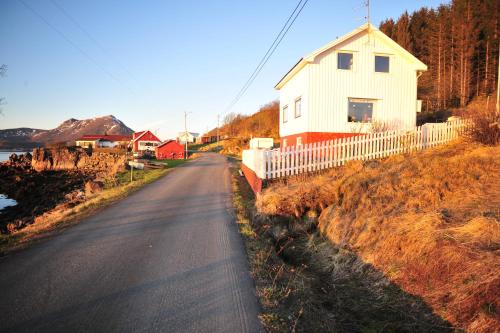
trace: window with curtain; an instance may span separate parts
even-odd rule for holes
[[[337,68],[340,69],[346,70],[350,70],[352,69],[353,61],[353,54],[351,53],[340,52],[338,53],[338,57]]]

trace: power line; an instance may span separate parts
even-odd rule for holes
[[[237,100],[240,95],[241,95],[245,88],[251,81],[254,76],[255,76],[259,69],[265,61],[267,57],[276,43],[288,24],[299,7],[302,1],[303,0],[300,0],[297,4],[293,11],[290,15],[287,20],[278,34],[275,38],[273,42],[264,55],[257,66],[254,70],[249,78],[245,83],[233,101]]]
[[[110,57],[112,61],[119,65],[125,73],[126,72],[134,81],[138,81],[133,74],[120,62],[114,57],[103,47],[101,43],[96,40],[82,25],[78,23],[75,18],[71,15],[58,3],[54,0],[51,0],[52,4],[65,16],[79,29],[86,35],[88,39],[92,41],[99,49],[109,57]]]
[[[280,31],[271,45],[249,78],[229,105],[224,111],[223,114],[227,113],[241,98],[245,93],[254,81],[274,52],[284,38],[295,21],[309,0],[300,0],[290,15]]]
[[[53,30],[68,43],[72,46],[92,63],[100,70],[112,79],[126,88],[131,92],[134,92],[116,77],[102,66],[92,57],[75,43],[60,30],[57,28],[47,20],[39,13],[32,7],[27,4],[24,0],[17,0],[22,4],[29,10],[38,17],[48,26]]]

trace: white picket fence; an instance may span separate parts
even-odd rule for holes
[[[255,172],[260,179],[272,179],[305,173],[340,166],[351,160],[370,160],[427,148],[442,144],[457,138],[464,130],[466,126],[466,121],[458,119],[444,123],[428,124],[418,127],[411,131],[388,131],[377,133],[362,134],[346,138],[269,150],[257,149],[243,151],[243,163]]]

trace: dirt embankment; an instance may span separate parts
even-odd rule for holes
[[[125,168],[125,155],[102,153],[92,153],[83,149],[69,148],[61,149],[34,149],[33,154],[13,155],[8,162],[0,163],[0,192],[17,201],[17,205],[4,208],[0,214],[0,233],[9,233],[23,228],[28,225],[36,222],[38,217],[56,208],[60,210],[68,209],[84,201],[87,195],[102,189],[104,179],[111,177],[117,172]]]
[[[297,219],[309,215],[319,215],[319,229],[339,251],[348,251],[364,263],[375,268],[379,272],[406,293],[419,297],[429,305],[436,314],[456,327],[473,332],[494,332],[500,325],[500,154],[500,147],[489,147],[462,142],[457,144],[406,156],[394,156],[383,161],[359,162],[314,177],[292,180],[285,184],[276,184],[263,192],[256,202],[261,214]],[[337,265],[332,265],[334,273]]]

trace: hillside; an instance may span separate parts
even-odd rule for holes
[[[248,139],[252,137],[272,137],[276,139],[279,138],[279,101],[273,101],[263,106],[255,113],[249,116],[231,113],[224,117],[223,124],[219,129],[219,135],[222,137]],[[213,129],[206,134],[215,136],[217,133],[217,129]]]
[[[111,115],[108,116],[98,117],[83,120],[79,120],[72,118],[65,121],[55,128],[50,130],[24,128],[8,129],[0,130],[0,148],[30,148],[47,144],[59,142],[71,142],[83,135],[90,134],[132,134],[133,130],[126,126],[123,122]]]
[[[253,137],[269,137],[279,140],[279,101],[273,101],[263,106],[255,113],[249,116],[231,113],[227,115],[224,119],[223,125],[219,129],[219,135],[222,140],[220,143],[223,149],[222,153],[237,155],[241,155],[241,150],[248,147],[249,140]],[[217,130],[216,128],[203,135],[213,136],[217,136]]]
[[[321,175],[306,177],[272,185],[258,197],[256,205],[260,214],[284,217],[293,220],[307,221],[307,216],[318,216],[318,228],[335,248],[351,252],[364,263],[371,265],[406,293],[420,297],[442,318],[456,327],[473,332],[494,332],[499,326],[500,263],[497,256],[500,246],[500,218],[498,210],[500,206],[500,147],[464,142],[408,155],[393,156],[382,161],[354,162]]]

